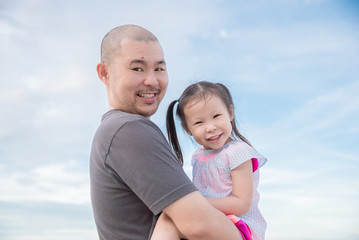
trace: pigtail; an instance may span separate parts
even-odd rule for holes
[[[168,139],[173,150],[178,159],[178,160],[182,167],[183,165],[183,157],[180,145],[178,140],[176,128],[173,113],[174,108],[175,104],[179,101],[175,100],[171,102],[168,108],[166,116],[166,127],[167,131]]]
[[[241,134],[239,132],[236,126],[236,125],[235,121],[232,121],[232,128],[235,136],[239,137],[242,141],[246,142],[249,146],[253,147],[249,141]]]
[[[234,117],[232,123],[231,121],[232,126],[232,130],[234,137],[237,137],[246,143],[250,146],[252,146],[250,142],[241,134],[240,133],[236,125],[236,122],[235,117]],[[230,103],[233,107],[233,117],[234,115],[234,105],[232,97],[230,92],[228,88],[224,85],[220,83],[216,83],[216,85],[220,86],[226,93],[229,99],[228,99]]]

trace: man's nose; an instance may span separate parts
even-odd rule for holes
[[[147,75],[146,73],[146,77],[144,81],[144,84],[148,86],[157,86],[158,84],[158,79],[155,71],[150,71],[150,73],[149,71]]]

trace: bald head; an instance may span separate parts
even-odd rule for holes
[[[154,41],[159,41],[151,32],[144,28],[136,25],[123,25],[113,29],[106,34],[102,41],[101,48],[101,62],[105,63],[109,63],[114,55],[120,54],[121,48],[121,42],[125,39],[133,41],[147,41],[145,42]]]

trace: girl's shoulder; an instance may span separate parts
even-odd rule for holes
[[[223,149],[222,154],[226,156],[226,159],[228,159],[229,163],[228,163],[231,168],[232,169],[244,162],[250,160],[254,158],[258,160],[259,167],[263,166],[266,163],[267,159],[256,151],[253,147],[249,145],[245,142],[241,140],[234,140],[225,145]]]
[[[223,147],[222,151],[226,152],[229,153],[227,152],[246,151],[254,151],[256,150],[245,142],[241,140],[234,139],[225,145]]]

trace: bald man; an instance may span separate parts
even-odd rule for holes
[[[239,232],[226,216],[211,206],[190,181],[176,158],[173,154],[161,130],[150,119],[157,109],[167,89],[168,79],[163,51],[159,41],[151,32],[137,25],[124,25],[113,29],[104,38],[101,45],[101,61],[97,66],[97,72],[100,79],[105,85],[109,106],[109,110],[103,115],[101,123],[96,132],[93,141],[90,159],[91,198],[96,226],[101,240],[146,240],[150,239],[157,220],[160,214],[164,212],[186,239],[241,239]]]

